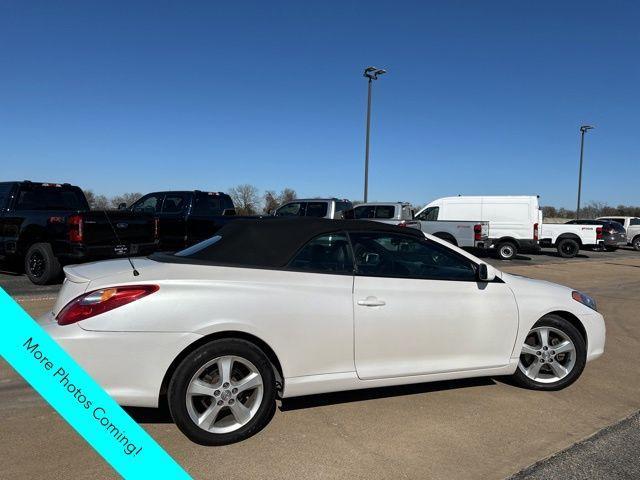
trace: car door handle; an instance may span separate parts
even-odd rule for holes
[[[386,305],[386,301],[380,300],[375,297],[370,296],[365,299],[356,301],[358,302],[356,303],[361,306],[373,307],[376,306],[382,306]]]

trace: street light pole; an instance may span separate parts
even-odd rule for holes
[[[580,218],[581,189],[582,183],[583,156],[584,148],[584,141],[585,133],[589,130],[595,128],[592,126],[584,125],[580,127],[581,137],[580,156],[579,171],[578,195],[577,199],[576,220]]]
[[[375,68],[377,67],[367,67],[364,71],[363,77],[368,78],[368,98],[367,109],[366,132],[365,160],[364,183],[364,202],[368,202],[368,182],[369,160],[370,127],[371,111],[372,85],[372,80],[377,80],[379,74],[380,75],[386,73],[386,70]]]

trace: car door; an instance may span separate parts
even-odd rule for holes
[[[502,366],[508,364],[517,333],[518,317],[516,302],[511,290],[499,280],[488,282],[477,282],[476,265],[466,257],[436,242],[408,235],[389,233],[350,233],[355,258],[354,299],[355,359],[357,374],[362,379],[386,378],[481,369]]]
[[[158,214],[160,232],[162,239],[161,244],[161,248],[167,250],[174,250],[186,247],[187,237],[187,233],[186,216],[191,196],[187,193],[183,192],[167,192],[164,197],[160,211]]]

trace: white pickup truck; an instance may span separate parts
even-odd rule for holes
[[[559,255],[564,258],[569,258],[574,257],[578,254],[580,249],[597,247],[603,245],[602,232],[602,226],[585,224],[563,224],[541,223],[542,225],[539,236],[540,247],[555,247]]]
[[[400,226],[416,228],[463,248],[486,248],[489,226],[489,222],[471,221],[431,221],[414,218],[413,211],[409,203],[397,202],[393,203],[366,203],[358,205],[348,213],[345,213],[345,218],[367,219]]]

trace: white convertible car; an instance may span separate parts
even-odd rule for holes
[[[606,328],[593,300],[585,294],[554,284],[503,273],[463,250],[416,230],[366,221],[298,219],[236,220],[220,230],[218,235],[174,255],[162,254],[133,259],[134,270],[127,259],[99,262],[65,268],[66,278],[53,312],[41,319],[46,330],[122,405],[156,407],[165,396],[176,424],[192,441],[212,446],[243,440],[263,428],[273,415],[277,397],[290,397],[327,392],[472,377],[511,375],[522,386],[542,390],[566,388],[580,376],[586,362],[603,354]]]

